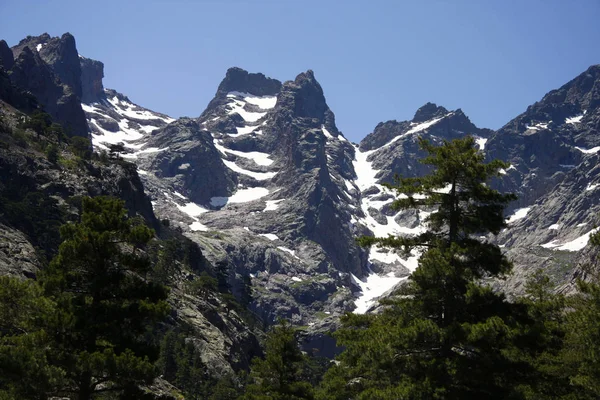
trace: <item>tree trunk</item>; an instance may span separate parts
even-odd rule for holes
[[[91,383],[91,373],[84,373],[81,377],[79,381],[78,400],[91,400],[93,389]]]

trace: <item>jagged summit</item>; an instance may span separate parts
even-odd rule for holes
[[[6,69],[4,70],[9,70],[12,68],[14,61],[14,57],[11,50],[6,41],[2,40],[0,40],[0,67]]]
[[[317,123],[324,126],[331,132],[337,135],[338,131],[335,122],[335,117],[332,111],[328,107],[322,87],[316,79],[312,70],[306,70],[308,71],[298,74],[294,81],[288,81],[284,83],[278,100],[281,110],[285,109],[285,113],[289,114],[288,118],[292,117],[313,119],[317,120]]]
[[[272,96],[277,94],[282,86],[281,82],[275,79],[266,77],[263,73],[250,73],[243,69],[237,67],[233,67],[228,69],[225,77],[218,87],[216,96],[225,95],[230,92],[248,93],[257,96]]]
[[[419,123],[417,122],[423,122],[431,120],[437,117],[441,117],[449,113],[447,109],[441,106],[438,106],[434,103],[428,102],[417,110],[411,122]]]
[[[381,122],[375,127],[374,131],[365,137],[360,143],[360,149],[363,151],[374,150],[393,142],[407,135],[421,135],[429,131],[435,131],[435,136],[440,138],[449,140],[467,135],[469,135],[479,138],[487,138],[491,135],[492,131],[485,128],[479,128],[473,124],[461,109],[450,111],[441,106],[428,102],[417,110],[412,120],[408,121],[402,121],[390,120],[385,122]]]

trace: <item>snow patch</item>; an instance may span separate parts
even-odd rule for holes
[[[190,230],[193,231],[208,231],[209,229],[207,226],[197,221],[196,221],[189,225]]]
[[[286,199],[279,199],[277,200],[268,200],[267,199],[265,209],[264,207],[263,212],[266,211],[274,211],[278,209],[279,207],[278,203],[279,203],[285,200]]]
[[[227,167],[235,172],[249,176],[257,180],[267,180],[273,178],[278,172],[256,172],[247,170],[242,168],[238,166],[233,162],[226,160],[222,160]]]
[[[596,228],[591,230],[585,234],[569,242],[564,244],[557,248],[557,250],[570,251],[577,251],[581,250],[588,244],[590,236],[591,235],[597,232],[599,228]]]
[[[335,139],[335,137],[326,129],[324,125],[323,125],[321,129],[326,138],[331,139]]]
[[[276,248],[282,251],[286,252],[292,255],[294,258],[299,259],[301,259],[295,255],[295,251],[290,249],[286,247],[280,246],[279,246]]]
[[[140,155],[151,153],[155,153],[165,151],[169,149],[169,147],[163,148],[149,147],[151,148],[149,148],[132,153],[125,154],[121,154],[121,157],[125,158],[134,159],[135,159]]]
[[[548,124],[553,121],[551,121],[546,123],[541,123],[541,122],[534,125],[526,125],[526,129],[531,130],[543,130],[548,129]]]
[[[486,144],[488,140],[487,138],[481,138],[479,137],[475,139],[476,143],[479,147],[480,150],[484,150]]]
[[[250,112],[245,110],[244,107],[246,104],[246,102],[238,100],[234,98],[232,100],[228,105],[230,109],[227,114],[232,114],[237,113],[247,122],[255,122],[262,118],[266,115],[266,112],[262,113],[258,112]]]
[[[560,224],[556,223],[551,225],[546,229],[553,230],[558,230],[560,228]]]
[[[259,234],[259,236],[262,236],[272,241],[279,240],[279,237],[277,235],[270,233],[266,233],[268,234]]]
[[[356,314],[364,314],[375,303],[375,299],[379,297],[403,280],[407,277],[401,278],[395,277],[393,272],[391,272],[386,275],[380,276],[374,273],[367,276],[365,281],[362,281],[353,274],[351,274],[352,281],[361,289],[361,293],[355,301],[356,308],[353,312]]]
[[[575,146],[575,148],[583,153],[588,154],[594,154],[600,151],[600,146],[595,147],[590,149],[586,149],[579,147]]]
[[[189,168],[191,166],[190,163],[183,163],[185,164],[181,164],[178,168],[178,170],[185,170]]]
[[[522,208],[515,210],[515,212],[506,220],[507,224],[509,224],[513,223],[518,220],[524,218],[531,209],[531,207],[524,207],[526,208]]]
[[[265,188],[261,187],[252,187],[248,188],[239,190],[230,197],[211,197],[210,204],[214,207],[218,207],[223,206],[229,203],[243,203],[253,201],[265,196],[269,194],[269,190]]]
[[[182,206],[177,204],[177,208],[181,211],[193,218],[194,218],[200,215],[209,211],[209,210],[202,207],[194,203],[190,202]],[[182,196],[176,192],[175,191],[175,195]],[[186,197],[181,196],[184,198]]]
[[[245,152],[234,150],[229,149],[219,144],[215,139],[214,144],[217,149],[224,154],[228,153],[244,158],[250,159],[254,161],[257,165],[264,166],[269,166],[274,162],[269,157],[271,156],[267,153],[259,152]]]
[[[596,183],[594,184],[588,183],[588,184],[585,190],[587,191],[591,191],[595,189],[599,186],[600,186],[600,184]]]
[[[577,116],[568,118],[565,119],[565,123],[570,124],[580,123],[584,115],[582,114]]]
[[[270,109],[274,108],[277,102],[277,96],[258,96],[246,93],[234,91],[228,93],[227,97],[233,98],[240,97],[246,102],[257,106],[262,109]]]

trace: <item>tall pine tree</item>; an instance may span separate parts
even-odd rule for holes
[[[298,346],[295,329],[285,320],[270,330],[266,340],[266,350],[264,359],[257,358],[253,360],[250,378],[251,382],[246,388],[246,393],[241,399],[248,400],[308,400],[313,399],[313,391],[310,383],[303,381],[303,373],[307,363],[307,359]]]
[[[488,233],[497,234],[505,225],[503,209],[515,196],[511,194],[502,194],[490,188],[488,181],[509,165],[497,160],[484,164],[484,155],[476,149],[473,138],[467,137],[436,146],[421,138],[420,145],[429,154],[422,162],[433,167],[430,175],[414,178],[397,178],[397,185],[391,186],[400,196],[393,204],[393,209],[422,208],[433,211],[426,219],[428,231],[413,237],[361,238],[360,242],[366,246],[376,245],[390,247],[406,253],[416,249],[423,252],[418,267],[381,316],[349,315],[343,319],[344,327],[337,334],[339,344],[346,347],[339,364],[328,372],[319,397],[330,399],[466,399],[475,398],[498,399],[520,398],[520,389],[527,365],[516,361],[511,356],[514,346],[512,336],[516,310],[502,295],[479,283],[481,278],[502,276],[511,270],[511,265],[496,245],[478,238]]]
[[[51,361],[65,371],[68,384],[65,388],[65,394],[71,392],[80,400],[90,399],[98,392],[131,392],[138,384],[151,382],[155,375],[154,362],[158,355],[158,350],[148,339],[153,324],[165,316],[168,309],[166,302],[167,291],[163,286],[150,282],[144,278],[150,270],[150,261],[141,251],[155,233],[143,224],[127,217],[123,202],[117,199],[105,197],[83,198],[81,222],[64,225],[61,229],[62,242],[58,254],[42,274],[41,279],[48,295],[55,301],[60,312],[70,316],[70,324],[63,329],[55,331],[56,350]]]

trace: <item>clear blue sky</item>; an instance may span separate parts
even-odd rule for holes
[[[262,0],[246,1],[54,1],[0,0],[0,36],[12,46],[28,34],[37,35],[46,32],[56,36],[68,31],[75,35],[80,54],[105,62],[105,86],[122,92],[140,105],[174,116],[198,116],[213,96],[228,67],[236,66],[285,81],[310,68],[323,87],[329,105],[336,115],[338,126],[350,139],[357,141],[370,132],[379,121],[410,119],[419,106],[430,100],[451,109],[462,108],[475,124],[481,127],[498,128],[520,113],[550,90],[559,87],[593,64],[600,63],[600,0],[432,1],[311,1]]]

